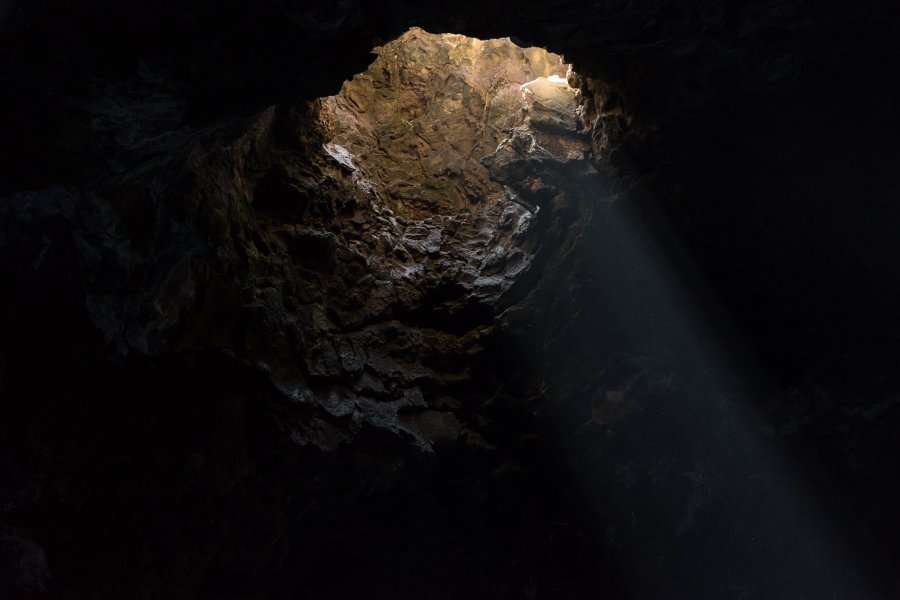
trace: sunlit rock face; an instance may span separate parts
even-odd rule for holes
[[[509,130],[523,123],[527,110],[521,85],[538,78],[565,76],[567,66],[562,57],[539,48],[522,49],[506,39],[482,40],[453,34],[437,35],[414,29],[375,51],[378,57],[367,70],[346,83],[339,95],[325,99],[323,116],[335,130],[331,141],[351,151],[370,178],[379,182],[388,206],[404,218],[460,213],[496,203],[504,198],[502,188],[491,180],[479,159],[494,151]],[[556,107],[558,112],[569,112],[574,126],[574,100]]]
[[[512,277],[528,267],[533,248],[527,236],[535,208],[517,204],[498,182],[493,181],[480,159],[495,149],[505,132],[525,121],[526,106],[521,85],[530,80],[566,70],[561,58],[538,48],[522,49],[507,40],[480,40],[457,35],[433,35],[416,28],[375,51],[378,57],[369,68],[345,84],[340,94],[319,101],[319,120],[327,140],[323,147],[324,163],[339,166],[335,177],[353,180],[356,216],[343,232],[366,254],[369,266],[379,269],[384,280],[406,288],[449,289],[455,314],[460,306],[478,299],[496,299],[512,282]],[[565,109],[574,118],[574,98]]]
[[[569,176],[573,163],[591,172],[589,135],[580,129],[578,95],[564,80],[568,67],[559,56],[538,48],[520,48],[507,39],[483,40],[450,34],[431,34],[415,28],[394,41],[375,50],[378,57],[367,70],[346,83],[339,94],[318,102],[318,123],[326,139],[319,163],[336,181],[347,181],[348,208],[355,216],[342,221],[341,234],[376,273],[381,285],[402,288],[400,305],[411,311],[422,300],[418,290],[429,290],[433,311],[454,318],[467,307],[494,303],[530,265],[540,234],[531,231],[540,203],[550,202],[565,190],[580,190],[582,182]],[[456,332],[465,327],[464,316],[458,324],[445,324]],[[382,289],[376,296],[381,299],[392,295]]]

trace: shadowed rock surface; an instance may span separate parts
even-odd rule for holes
[[[0,172],[0,596],[16,598],[637,598],[894,598],[900,590],[893,568],[900,553],[900,452],[898,172],[898,13],[893,3],[723,2],[570,3],[424,2],[120,2],[41,0],[0,4],[0,116],[6,156]],[[567,76],[558,56],[497,41],[505,36],[561,54],[575,67],[566,84],[538,77]],[[487,41],[430,36],[426,31],[474,35]]]

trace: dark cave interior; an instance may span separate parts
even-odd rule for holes
[[[728,1],[567,2],[293,1],[6,0],[0,6],[0,120],[6,150],[0,177],[0,598],[245,600],[330,598],[884,600],[900,597],[900,309],[900,8],[892,2]]]

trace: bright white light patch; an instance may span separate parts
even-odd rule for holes
[[[546,78],[549,82],[569,87],[568,82],[566,79],[554,74]]]
[[[555,74],[547,77],[539,77],[525,83],[520,86],[520,90],[526,90],[533,86],[542,82],[546,82],[555,85],[569,89],[571,89],[566,79]]]

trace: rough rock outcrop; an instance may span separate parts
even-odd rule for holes
[[[252,345],[238,357],[271,373],[275,387],[302,411],[288,428],[293,441],[330,451],[350,441],[365,426],[386,431],[429,453],[433,443],[467,442],[487,447],[480,406],[489,400],[496,384],[472,378],[483,361],[494,318],[511,303],[507,293],[528,274],[543,237],[537,205],[518,199],[518,184],[481,164],[480,158],[509,144],[502,136],[533,136],[525,161],[542,162],[542,175],[536,172],[526,183],[549,189],[574,162],[588,163],[589,142],[576,128],[576,92],[567,89],[534,120],[553,118],[570,126],[541,136],[531,116],[539,105],[529,87],[566,68],[559,57],[537,49],[524,50],[505,40],[483,41],[414,30],[378,50],[379,56],[365,73],[348,82],[340,94],[313,103],[307,124],[320,141],[302,160],[273,157],[270,151],[254,161],[274,164],[256,183],[253,204],[265,204],[269,217],[281,217],[281,222],[256,223],[247,255],[282,256],[280,282],[263,274],[252,307],[278,338],[254,332]],[[283,222],[294,211],[293,221],[314,221],[318,227]],[[440,403],[466,389],[467,400]],[[301,202],[294,190],[304,190],[311,200]]]

